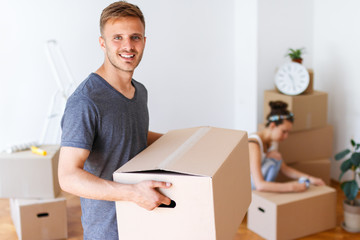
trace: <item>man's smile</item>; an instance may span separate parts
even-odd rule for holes
[[[128,59],[134,58],[136,56],[133,54],[118,54],[122,57]]]

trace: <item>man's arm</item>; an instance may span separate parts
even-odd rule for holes
[[[148,133],[147,144],[149,146],[158,139],[162,136],[163,136],[163,134],[149,131]]]
[[[161,204],[170,205],[171,200],[157,191],[157,188],[167,188],[172,187],[170,183],[154,181],[145,181],[135,184],[124,184],[102,179],[84,170],[84,164],[89,155],[90,151],[85,149],[70,147],[62,147],[60,151],[59,164],[58,172],[60,185],[63,190],[70,193],[81,197],[100,200],[117,201],[132,201],[145,209],[152,210]]]

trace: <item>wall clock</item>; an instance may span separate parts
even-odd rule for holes
[[[308,88],[310,80],[309,73],[306,68],[302,65],[298,63],[294,62],[290,62],[282,65],[278,70],[275,76],[275,85],[278,90],[284,94],[289,95],[297,95],[302,93]]]

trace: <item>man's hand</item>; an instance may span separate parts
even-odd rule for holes
[[[152,210],[162,204],[168,205],[171,203],[171,199],[165,196],[158,191],[157,188],[164,188],[166,189],[171,187],[173,185],[170,183],[155,181],[144,181],[133,185],[135,186],[134,187],[134,192],[135,194],[132,200],[134,202],[141,207],[142,207],[148,210]]]

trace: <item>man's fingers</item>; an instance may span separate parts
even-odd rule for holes
[[[171,199],[167,197],[165,197],[162,202],[162,204],[169,205],[171,204]]]
[[[152,181],[152,187],[155,188],[169,188],[173,185],[172,184],[168,182]]]

